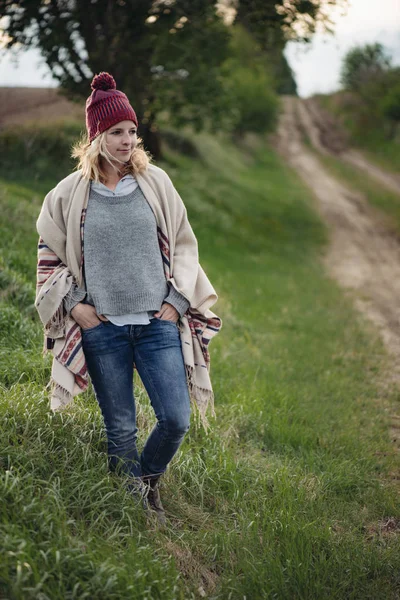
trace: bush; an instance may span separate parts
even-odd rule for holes
[[[383,73],[390,69],[391,65],[391,58],[387,55],[383,46],[378,43],[373,44],[368,44],[352,48],[346,55],[342,63],[341,76],[341,81],[345,88],[349,90],[360,92],[365,85],[380,78]]]
[[[18,126],[13,125],[2,129],[0,136],[0,153],[2,157],[1,172],[8,175],[18,174],[24,164],[24,175],[28,174],[34,180],[53,180],[63,177],[71,171],[74,165],[70,156],[72,144],[80,136],[82,129],[81,124],[73,122],[61,123],[53,122],[47,125],[41,125],[39,129],[35,123]],[[49,173],[49,155],[52,159],[51,168],[53,172]]]
[[[366,134],[372,139],[394,139],[400,118],[400,68],[391,66],[391,57],[387,55],[382,45],[377,43],[351,49],[344,58],[341,73],[342,82],[348,91],[356,101],[355,106],[349,110],[351,117],[351,129],[356,139],[365,139]]]
[[[400,123],[400,80],[387,94],[381,101],[381,112],[388,120],[392,122],[393,128],[392,133],[393,137],[398,124]]]

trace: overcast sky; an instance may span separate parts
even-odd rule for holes
[[[285,54],[295,74],[300,96],[307,96],[317,92],[328,93],[337,90],[340,86],[339,81],[341,60],[349,48],[357,44],[372,43],[378,41],[382,43],[393,57],[395,64],[400,64],[400,0],[350,0],[350,7],[344,16],[335,15],[335,36],[316,34],[311,44],[306,47],[297,43],[291,42],[286,46]],[[0,58],[0,86],[24,86],[45,87],[57,85],[50,75],[46,66],[42,64],[39,53],[32,50],[19,55],[19,66],[14,64],[10,55]]]
[[[400,0],[350,0],[349,7],[344,16],[335,15],[335,35],[316,34],[308,48],[301,44],[290,42],[285,49],[285,54],[294,72],[298,86],[299,94],[305,97],[317,92],[328,93],[337,90],[340,86],[340,72],[341,60],[348,50],[355,45],[368,43],[381,42],[392,56],[395,64],[400,65]]]

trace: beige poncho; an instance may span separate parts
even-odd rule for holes
[[[51,408],[55,410],[67,405],[75,395],[86,389],[88,385],[88,373],[82,346],[81,329],[71,316],[67,315],[62,302],[73,282],[84,288],[83,271],[83,242],[84,222],[91,181],[83,178],[81,172],[77,171],[65,178],[46,196],[37,223],[39,236],[36,307],[44,326],[45,338],[45,352],[51,350],[53,357],[52,375],[49,384],[51,388]],[[203,423],[207,423],[205,415],[208,405],[214,415],[214,400],[210,377],[210,360],[208,345],[213,336],[221,330],[222,322],[209,308],[217,301],[217,294],[199,263],[197,241],[189,222],[184,204],[165,171],[150,164],[146,172],[136,176],[138,183],[156,218],[159,244],[162,255],[166,278],[190,303],[190,307],[180,320],[179,328],[190,396],[199,410]]]

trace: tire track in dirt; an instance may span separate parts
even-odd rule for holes
[[[317,200],[317,208],[330,233],[330,245],[325,260],[328,271],[344,288],[351,290],[357,307],[361,311],[378,326],[385,344],[394,359],[393,363],[392,378],[400,385],[400,240],[390,227],[387,217],[369,206],[362,194],[349,190],[326,170],[312,151],[307,149],[302,140],[303,129],[313,144],[315,132],[309,113],[305,113],[303,102],[297,98],[288,96],[282,98],[282,110],[277,132],[277,145],[280,152],[313,192]],[[400,436],[399,417],[393,415],[390,435],[393,442],[400,448]]]

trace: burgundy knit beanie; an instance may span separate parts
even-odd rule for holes
[[[86,102],[86,126],[90,142],[100,134],[117,123],[126,120],[132,120],[138,127],[138,122],[135,112],[131,106],[127,97],[123,92],[116,90],[116,83],[113,77],[107,72],[102,72],[92,78],[91,87],[93,92]]]

